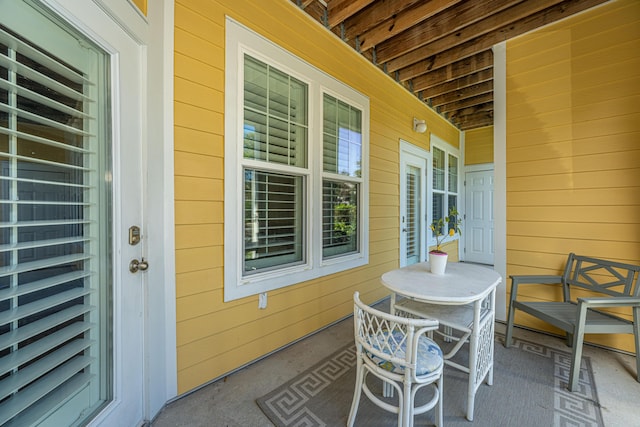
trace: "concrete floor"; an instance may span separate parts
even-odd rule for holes
[[[230,375],[224,379],[205,386],[168,404],[150,425],[154,427],[268,427],[272,425],[256,404],[255,400],[313,365],[341,346],[353,340],[353,321],[350,317],[330,327]],[[587,345],[584,349],[584,355],[590,357],[605,426],[610,427],[640,427],[640,383],[635,381],[635,357]],[[563,339],[516,328],[514,336],[566,351]],[[506,329],[503,323],[496,323],[496,331],[502,333]]]

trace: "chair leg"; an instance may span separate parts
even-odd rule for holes
[[[348,427],[353,427],[357,413],[358,407],[362,392],[362,387],[364,379],[364,368],[362,365],[362,361],[359,359],[357,363],[356,376],[354,394],[351,407],[347,424]]]
[[[636,369],[637,369],[636,373],[637,381],[640,382],[640,308],[636,307],[633,309],[634,327],[635,348],[636,354]]]
[[[578,329],[573,335],[572,352],[572,358],[570,370],[569,374],[569,378],[568,387],[569,391],[574,392],[578,390],[579,386],[579,380],[581,363],[582,355],[582,350],[584,338],[584,330],[579,326]]]
[[[513,328],[514,316],[515,308],[513,307],[513,303],[510,303],[508,312],[507,323],[504,346],[507,348],[511,345],[512,339]]]
[[[415,404],[412,391],[411,382],[405,374],[404,389],[403,396],[398,396],[400,397],[399,406],[400,417],[399,418],[400,423],[399,426],[408,427],[413,427],[413,411]]]
[[[437,385],[439,396],[437,405],[436,410],[436,427],[443,427],[443,399],[444,395],[443,384],[443,375],[441,375],[437,381]]]

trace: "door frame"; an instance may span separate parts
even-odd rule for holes
[[[177,395],[176,320],[174,207],[173,86],[173,47],[174,5],[172,0],[157,0],[149,2],[146,16],[129,0],[90,0],[104,11],[139,47],[143,75],[140,80],[141,112],[142,175],[143,185],[147,189],[142,196],[143,220],[146,230],[142,229],[142,236],[145,241],[145,256],[150,266],[145,275],[143,284],[145,305],[143,317],[145,354],[142,373],[144,386],[143,409],[144,421],[152,419],[168,401]],[[90,21],[89,4],[72,0],[39,0],[45,5],[93,39],[99,40],[92,28],[96,24]],[[89,424],[98,425],[105,422],[112,405],[110,405]],[[115,332],[124,325],[116,325]],[[121,228],[126,224],[114,224]],[[115,233],[122,231],[114,228]]]
[[[404,186],[404,164],[408,162],[405,157],[407,155],[419,158],[423,163],[423,175],[421,178],[421,203],[422,217],[420,220],[420,227],[422,234],[420,246],[419,262],[425,261],[428,247],[428,236],[427,229],[429,197],[430,193],[429,188],[430,184],[429,173],[429,167],[431,160],[431,153],[407,141],[400,139],[400,157],[399,161],[400,171],[399,212],[399,266],[402,267],[406,265],[406,237],[403,239],[403,229],[402,216],[404,208],[406,190]]]

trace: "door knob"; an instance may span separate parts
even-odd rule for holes
[[[134,259],[130,262],[129,269],[131,273],[135,273],[139,271],[146,271],[149,267],[149,265],[147,261],[146,261],[143,257],[141,261]]]

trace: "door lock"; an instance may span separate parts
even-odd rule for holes
[[[146,271],[149,267],[149,265],[147,261],[143,258],[142,258],[140,262],[138,259],[134,259],[130,262],[129,269],[131,273],[135,273],[139,271]]]
[[[133,246],[137,245],[140,241],[141,237],[140,227],[136,226],[131,226],[129,229],[129,244]]]

